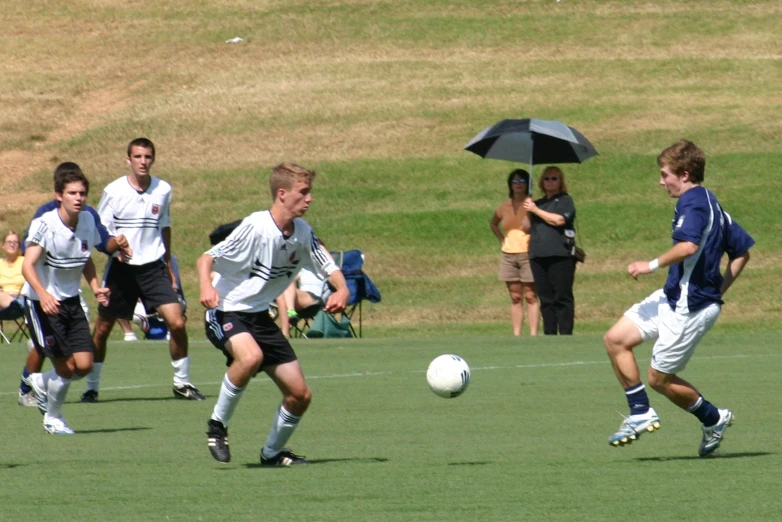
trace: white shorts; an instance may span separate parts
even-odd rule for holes
[[[714,303],[699,311],[683,314],[671,309],[663,290],[659,289],[641,302],[632,306],[624,315],[636,325],[644,341],[656,339],[652,353],[651,367],[661,373],[674,374],[681,372],[686,366],[700,340],[715,323],[722,309],[718,303]]]

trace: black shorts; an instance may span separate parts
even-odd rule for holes
[[[60,301],[60,312],[56,315],[47,315],[42,309],[39,301],[26,299],[25,313],[32,340],[37,350],[46,357],[53,358],[66,358],[77,352],[94,352],[94,348],[89,323],[81,306],[80,298],[76,296]]]
[[[279,365],[297,360],[297,357],[287,338],[283,335],[279,328],[269,315],[268,311],[248,313],[240,312],[225,312],[215,309],[205,311],[205,327],[207,337],[217,349],[221,350],[226,358],[226,366],[230,366],[233,361],[232,357],[225,347],[225,342],[234,335],[246,332],[251,334],[263,353],[263,360],[259,371],[267,367]]]
[[[142,265],[130,265],[119,262],[116,258],[112,258],[107,265],[104,285],[110,289],[109,306],[100,305],[98,309],[99,315],[104,318],[125,319],[129,320],[133,318],[133,314],[137,301],[141,298],[147,309],[154,309],[161,305],[179,302],[177,293],[172,284],[167,265],[162,259],[155,262]]]

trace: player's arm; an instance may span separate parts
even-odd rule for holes
[[[166,264],[172,284],[173,288],[177,289],[176,281],[176,277],[171,258],[171,227],[164,227],[161,231],[161,235],[165,251],[163,258]]]
[[[43,247],[34,243],[30,243],[27,247],[22,266],[22,274],[27,282],[37,295],[42,309],[47,315],[58,315],[60,302],[47,292],[40,280],[35,269],[35,265],[43,254]]]
[[[336,289],[329,297],[324,307],[324,312],[331,313],[342,312],[346,308],[350,295],[345,278],[341,270],[337,269],[330,274],[328,278],[329,284]]]
[[[733,259],[730,259],[723,275],[723,282],[719,292],[724,295],[743,270],[750,259],[749,250],[743,254]]]
[[[109,288],[102,287],[97,277],[96,269],[92,258],[89,258],[82,271],[83,276],[89,285],[99,304],[104,306],[108,306],[110,292]]]
[[[206,252],[198,258],[196,265],[200,289],[200,302],[205,308],[210,309],[216,308],[219,304],[220,300],[220,295],[212,284],[212,270],[214,263],[214,258]]]
[[[669,250],[652,261],[637,261],[627,266],[628,273],[635,279],[640,275],[651,273],[659,268],[670,266],[679,263],[697,252],[699,248],[697,244],[687,241],[682,241],[677,243]]]

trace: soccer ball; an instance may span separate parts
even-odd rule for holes
[[[455,398],[462,394],[466,389],[470,382],[470,369],[466,361],[457,355],[449,354],[437,356],[430,364],[427,371],[427,381],[430,388],[436,395],[446,398]]]

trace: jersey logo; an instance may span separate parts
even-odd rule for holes
[[[160,208],[161,207],[157,204],[153,204],[151,210],[153,215],[155,215],[159,214]]]
[[[685,218],[685,216],[681,216],[678,220],[676,224],[676,228],[681,228],[683,225]]]
[[[81,251],[84,252],[88,252],[89,248],[87,241],[81,241]]]
[[[49,347],[51,347],[55,345],[55,340],[54,336],[46,336],[45,341],[46,345]]]
[[[223,331],[228,332],[226,331],[230,331],[233,327],[232,323],[230,321],[229,323],[225,323],[222,327]]]
[[[295,250],[289,257],[289,262],[294,263],[295,263],[296,254]]]

